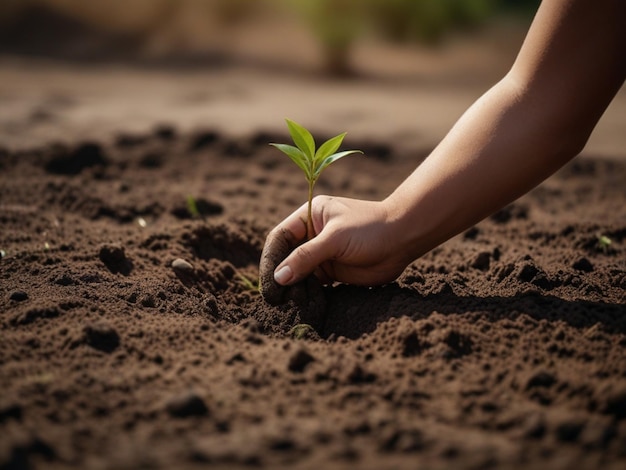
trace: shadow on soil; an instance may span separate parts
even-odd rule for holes
[[[319,335],[326,338],[332,335],[355,339],[365,334],[373,332],[379,324],[391,318],[405,316],[415,319],[425,318],[435,312],[447,315],[474,314],[479,318],[494,322],[506,319],[513,320],[522,315],[526,315],[537,321],[563,322],[577,328],[587,328],[599,324],[605,332],[626,334],[626,305],[578,300],[572,301],[549,295],[545,295],[535,292],[509,297],[495,296],[491,297],[459,296],[449,292],[425,296],[411,289],[393,284],[384,287],[369,289],[351,286],[339,286],[329,290],[326,322]]]

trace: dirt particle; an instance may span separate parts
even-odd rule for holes
[[[535,265],[532,260],[526,260],[523,264],[517,275],[518,280],[523,281],[521,282],[531,283],[542,289],[548,289],[551,287],[551,283],[547,276],[545,272]]]
[[[48,319],[57,317],[60,315],[60,311],[58,307],[54,306],[55,307],[37,307],[30,309],[25,312],[17,314],[11,321],[11,325],[25,325],[30,324],[40,319]]]
[[[545,417],[540,413],[530,413],[524,420],[521,425],[521,433],[523,437],[533,439],[540,439],[544,436],[546,432],[546,428]]]
[[[60,152],[52,157],[45,165],[45,169],[48,173],[66,175],[77,175],[87,168],[98,166],[105,166],[109,163],[103,152],[101,144],[88,142],[79,145],[74,149],[68,152]]]
[[[288,368],[291,372],[300,373],[304,372],[304,371],[309,364],[315,361],[315,357],[304,347],[300,347],[290,355],[288,364]]]
[[[0,405],[0,423],[3,423],[11,419],[18,421],[21,421],[23,412],[22,406],[17,403],[7,403],[9,404]]]
[[[9,299],[16,302],[20,302],[24,301],[28,299],[28,294],[24,291],[20,290],[16,290],[10,293]]]
[[[164,156],[162,154],[154,152],[147,152],[139,161],[139,166],[148,169],[153,169],[160,168],[163,164],[164,160]]]
[[[166,411],[173,417],[180,418],[184,418],[196,416],[204,416],[208,414],[209,410],[205,402],[199,394],[193,391],[189,391],[170,397],[166,403]]]
[[[44,459],[49,462],[55,460],[57,456],[55,449],[49,444],[36,435],[20,438],[11,445],[6,457],[3,456],[1,461],[3,469],[28,469],[33,468],[32,464],[34,460]]]
[[[526,383],[525,389],[528,390],[539,387],[544,388],[549,388],[553,386],[557,381],[556,377],[553,373],[546,371],[542,370],[538,370],[531,374]]]
[[[191,219],[201,217],[207,217],[222,214],[225,208],[219,203],[202,198],[193,198],[175,206],[170,211],[172,215],[179,219]],[[192,206],[190,206],[190,201],[193,201]]]
[[[76,285],[77,283],[69,274],[65,273],[62,274],[62,275],[53,279],[53,282],[58,285],[63,286],[67,286]]]
[[[103,244],[99,250],[99,258],[109,270],[112,274],[120,273],[127,276],[132,270],[132,263],[126,256],[125,251],[123,246],[116,244]]]
[[[528,219],[528,209],[526,206],[514,203],[509,205],[493,214],[490,218],[492,221],[498,224],[505,224],[512,220],[519,219]]]
[[[154,296],[150,294],[146,294],[141,298],[140,303],[143,307],[150,308],[154,308],[157,306],[157,302]]]
[[[602,393],[601,402],[602,404],[601,409],[604,413],[612,415],[617,419],[622,420],[626,418],[626,384],[622,383],[621,385],[609,385]]]
[[[172,140],[176,137],[177,133],[175,127],[168,124],[159,124],[154,130],[154,135],[163,141],[168,141]]]
[[[193,152],[201,150],[206,148],[218,141],[219,137],[217,133],[210,131],[204,131],[198,133],[192,137],[189,147],[189,151]]]
[[[449,347],[452,357],[458,357],[466,355],[472,352],[473,343],[470,337],[454,329],[449,329],[442,335],[442,342]]]
[[[466,230],[463,234],[463,238],[467,240],[475,240],[478,236],[480,233],[480,229],[475,226],[474,226]]]
[[[531,282],[540,272],[538,268],[532,264],[526,262],[522,267],[520,271],[517,276],[520,281],[527,282]]]
[[[402,345],[402,357],[412,357],[420,354],[423,350],[423,346],[420,341],[418,334],[414,331],[405,334],[401,339]]]
[[[593,265],[586,257],[582,257],[575,261],[572,265],[573,268],[579,271],[587,272],[591,272],[595,269]]]
[[[363,366],[359,364],[355,364],[347,376],[347,381],[352,384],[359,384],[372,383],[376,381],[377,377],[374,373],[367,371]]]
[[[490,265],[491,253],[486,251],[478,253],[472,262],[471,267],[478,270],[485,271],[489,270]]]
[[[95,349],[105,352],[112,352],[120,345],[120,338],[117,332],[108,322],[102,321],[98,321],[93,323],[86,325],[83,330],[86,345],[87,344]]]
[[[572,417],[564,420],[562,422],[558,423],[555,429],[555,433],[558,440],[562,442],[576,442],[582,431],[585,425],[585,421],[576,417]]]
[[[387,435],[383,435],[380,450],[387,452],[397,451],[406,453],[419,451],[423,449],[425,445],[425,441],[422,431],[416,430],[390,429]]]

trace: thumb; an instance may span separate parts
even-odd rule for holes
[[[318,236],[294,249],[288,257],[283,262],[279,264],[274,272],[274,279],[278,284],[286,286],[294,284],[304,279],[313,272],[324,262],[334,257],[335,251],[332,242],[321,233]]]

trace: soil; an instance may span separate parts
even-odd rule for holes
[[[258,265],[267,232],[305,200],[306,183],[298,168],[268,142],[287,142],[287,136],[263,125],[292,105],[309,104],[331,112],[310,115],[326,136],[356,126],[345,148],[361,148],[367,156],[337,161],[318,182],[318,192],[370,199],[384,198],[432,149],[433,142],[480,87],[438,82],[438,77],[396,82],[380,79],[336,83],[278,78],[265,71],[162,72],[114,69],[104,76],[100,69],[10,58],[0,62],[3,85],[0,142],[0,469],[238,468],[435,469],[625,468],[626,462],[626,168],[622,114],[614,112],[609,123],[622,123],[621,132],[605,126],[599,142],[533,191],[414,262],[394,284],[370,289],[345,285],[315,286],[284,294],[284,305],[270,306],[257,291]],[[405,119],[412,92],[421,97],[422,135],[403,141],[392,133],[414,125]],[[354,100],[355,114],[334,106],[345,93]],[[213,114],[206,127],[199,127],[198,101]],[[215,95],[189,98],[209,82]],[[593,149],[611,149],[611,159]],[[614,109],[624,109],[623,92]]]
[[[0,468],[195,468],[209,463],[229,469],[250,466],[305,468],[414,468],[421,465],[431,468],[619,468],[626,460],[626,185],[626,163],[580,157],[528,195],[413,263],[396,283],[373,289],[336,285],[318,292],[325,306],[313,329],[292,327],[309,321],[309,304],[292,301],[276,308],[265,302],[253,285],[266,232],[301,201],[307,185],[296,166],[266,143],[286,137],[260,134],[245,140],[231,140],[211,131],[187,135],[163,126],[146,135],[121,135],[113,141],[53,145],[2,154],[0,299],[2,381]],[[340,162],[318,182],[322,191],[366,198],[381,198],[405,176],[413,158],[393,151],[370,152],[357,162]],[[610,246],[599,245],[599,234],[611,238]]]

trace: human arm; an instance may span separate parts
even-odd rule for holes
[[[381,284],[394,280],[410,262],[531,189],[580,152],[600,117],[623,83],[626,72],[626,3],[620,0],[550,0],[542,3],[516,60],[508,74],[472,105],[430,155],[390,196],[380,202],[324,197],[316,198],[313,208],[314,239],[297,246],[304,238],[300,209],[285,220],[267,237],[286,237],[294,251],[277,266],[275,279],[280,284],[293,284],[314,271],[326,282],[332,280],[365,285]]]

